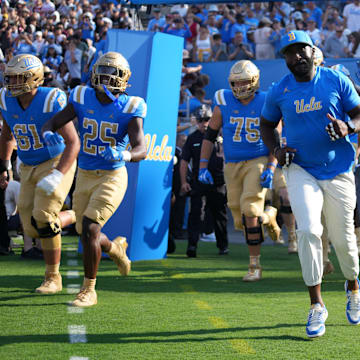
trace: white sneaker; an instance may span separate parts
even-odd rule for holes
[[[327,310],[325,306],[322,307],[320,303],[315,303],[317,304],[312,305],[308,315],[308,320],[306,326],[306,332],[307,336],[311,338],[315,337],[319,337],[325,334],[325,322],[328,316],[328,314]]]
[[[350,324],[355,325],[356,325],[360,324],[360,297],[359,290],[351,291],[353,290],[348,290],[347,286],[349,281],[345,281],[345,289],[347,298],[346,311],[346,315],[348,320]]]
[[[202,233],[200,239],[201,241],[208,242],[216,242],[216,237],[214,232],[209,234]]]

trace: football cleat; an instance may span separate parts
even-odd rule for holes
[[[44,81],[44,74],[43,65],[39,58],[33,55],[27,54],[21,54],[13,57],[7,64],[4,73],[4,80],[5,86],[9,93],[8,95],[16,97],[22,94],[30,92],[33,89],[38,87],[42,85]]]
[[[312,305],[309,312],[308,316],[308,320],[306,326],[306,332],[307,336],[311,338],[323,336],[325,332],[325,322],[328,316],[328,314],[327,310],[325,306],[322,307],[320,303],[315,303],[317,304]]]
[[[71,304],[72,306],[81,307],[90,307],[97,304],[97,294],[95,290],[87,288],[82,288],[78,294],[77,294],[76,298]]]
[[[45,294],[53,294],[62,291],[62,278],[60,273],[55,273],[57,274],[51,273],[45,273],[45,278],[41,285],[37,288],[36,287],[35,292]]]
[[[359,290],[348,290],[348,281],[346,281],[345,284],[345,290],[347,298],[346,311],[346,315],[348,320],[350,324],[355,325],[356,325],[360,324],[360,297]],[[357,280],[359,284],[359,280],[357,279]]]
[[[119,236],[113,240],[111,248],[109,252],[108,253],[109,257],[114,261],[118,268],[121,275],[126,276],[130,273],[131,267],[131,262],[128,258],[126,254],[126,250],[128,246],[126,239],[126,238]]]
[[[270,237],[275,243],[279,244],[283,244],[285,242],[284,241],[280,239],[281,230],[276,221],[277,211],[277,209],[271,206],[266,206],[264,212],[268,215],[269,219],[268,223],[263,225],[265,225],[266,226],[268,233]]]
[[[260,77],[260,72],[255,64],[248,60],[240,60],[233,65],[230,71],[228,79],[231,88],[234,96],[238,99],[246,99],[250,97],[259,89],[260,83],[259,81]]]
[[[95,63],[92,70],[91,81],[92,86],[98,90],[104,92],[103,84],[113,94],[124,93],[128,85],[128,81],[131,75],[130,67],[127,60],[118,52],[108,52],[101,56]]]
[[[245,282],[255,282],[261,280],[262,276],[262,271],[261,267],[249,265],[248,273],[244,276],[242,280]]]

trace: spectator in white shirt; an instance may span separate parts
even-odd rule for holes
[[[345,6],[343,10],[343,16],[345,20],[346,24],[346,26],[351,32],[358,31],[360,30],[360,1],[358,0],[354,0],[354,1],[346,5]]]

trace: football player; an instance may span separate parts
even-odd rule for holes
[[[231,90],[223,89],[216,91],[214,99],[215,107],[203,140],[200,159],[199,181],[209,184],[213,182],[212,176],[208,169],[208,164],[211,153],[220,128],[222,128],[225,163],[225,168],[224,172],[228,195],[228,205],[232,213],[235,229],[245,229],[245,236],[250,255],[250,261],[248,273],[243,277],[243,281],[257,281],[261,279],[260,252],[261,244],[264,240],[262,225],[266,225],[270,236],[274,241],[279,241],[280,229],[276,221],[277,210],[273,207],[269,206],[264,209],[264,201],[266,192],[272,181],[271,175],[262,181],[263,185],[260,184],[260,177],[266,168],[274,170],[277,164],[276,159],[271,155],[260,137],[260,112],[265,100],[265,93],[259,90],[260,71],[251,61],[242,60],[235,63],[230,70],[229,79]]]
[[[306,326],[307,337],[319,337],[325,333],[325,324],[328,314],[321,295],[321,286],[323,271],[322,246],[321,237],[323,230],[320,214],[324,213],[329,238],[334,247],[345,279],[345,291],[347,299],[346,314],[349,323],[355,325],[360,324],[359,263],[353,219],[356,198],[354,179],[352,169],[355,151],[347,135],[360,130],[360,98],[350,80],[338,71],[314,65],[314,52],[312,40],[306,32],[295,30],[284,35],[281,40],[281,51],[284,55],[287,66],[291,73],[285,76],[269,90],[262,112],[260,128],[262,138],[282,166],[288,188],[291,206],[297,222],[298,251],[304,280],[308,288],[311,305]],[[285,125],[287,145],[281,148],[274,130],[282,117]],[[347,115],[351,118],[348,122]]]
[[[58,143],[54,145],[48,145],[41,134],[41,126],[66,105],[66,95],[61,89],[42,87],[44,78],[43,63],[34,55],[22,54],[14,57],[8,62],[4,73],[5,87],[0,90],[0,111],[4,121],[0,142],[0,184],[5,182],[11,165],[10,160],[11,154],[14,148],[14,141],[17,141],[17,154],[22,163],[20,167],[21,186],[18,207],[25,234],[33,238],[40,237],[46,266],[45,279],[36,292],[45,294],[54,293],[62,290],[62,280],[59,271],[61,252],[61,228],[75,222],[75,216],[72,211],[60,212],[66,197],[72,184],[76,167],[76,159],[80,145],[78,137],[74,135],[75,127],[71,122],[60,128],[57,135]]]
[[[126,254],[127,245],[126,238],[118,237],[112,242],[100,231],[119,206],[126,192],[128,179],[125,162],[138,162],[146,157],[146,147],[143,129],[143,120],[146,115],[146,105],[143,99],[139,97],[126,95],[126,90],[131,73],[128,61],[118,52],[108,52],[100,57],[93,66],[91,78],[91,87],[83,86],[77,86],[70,93],[68,105],[59,113],[54,116],[42,129],[44,135],[48,134],[51,140],[56,140],[55,131],[77,117],[81,144],[78,162],[78,171],[73,199],[73,205],[76,215],[76,230],[81,236],[81,240],[83,245],[84,279],[83,285],[72,304],[81,307],[88,307],[97,304],[97,295],[95,290],[96,276],[102,252],[108,253],[111,259],[116,263],[121,274],[126,276],[130,271],[131,263]],[[126,150],[128,137],[130,141],[131,150]]]

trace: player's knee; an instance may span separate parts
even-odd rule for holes
[[[95,221],[91,219],[86,216],[83,216],[82,223],[82,232],[86,234],[87,235],[86,238],[89,239],[97,239],[99,234],[101,231],[101,226]]]
[[[249,246],[255,246],[260,244],[264,241],[264,237],[262,223],[262,218],[260,217],[256,217],[257,221],[253,222],[250,223],[247,219],[245,215],[243,215],[243,225],[245,230],[245,234],[246,242]]]
[[[247,217],[252,218],[259,217],[262,213],[257,205],[251,203],[246,205],[243,208],[243,215],[245,215]]]
[[[61,227],[59,223],[57,222],[42,222],[37,220],[33,217],[31,217],[31,222],[32,226],[36,229],[40,238],[52,238],[61,233]]]

